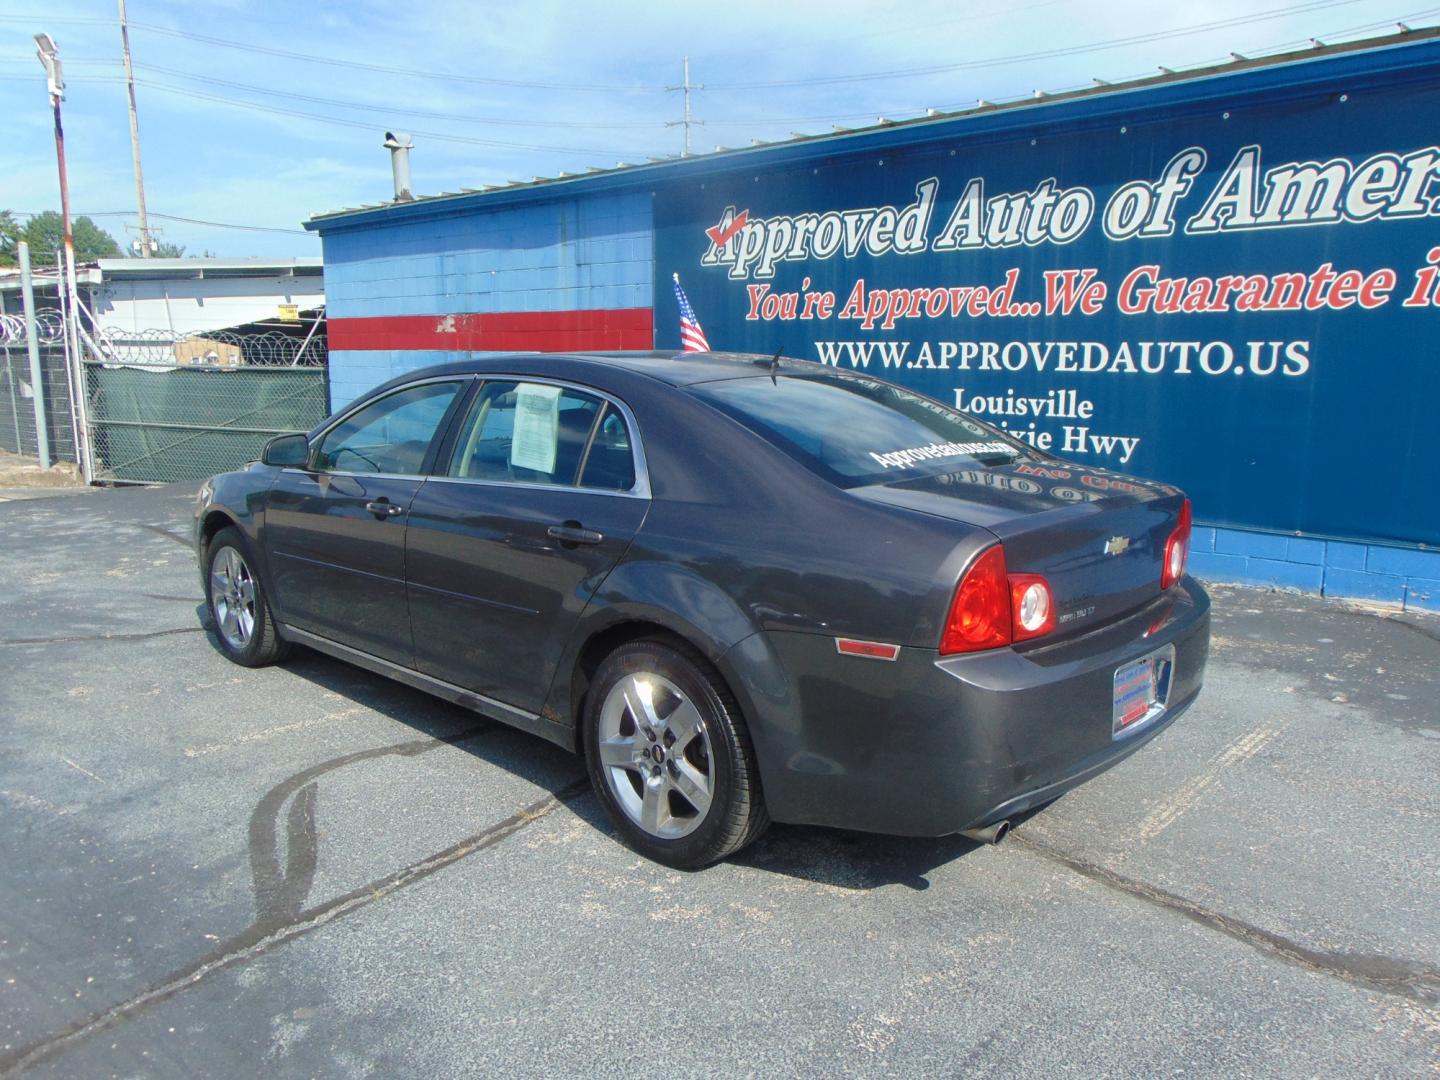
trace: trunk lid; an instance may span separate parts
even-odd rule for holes
[[[851,493],[872,502],[904,508],[987,529],[1003,542],[1008,571],[1043,575],[1049,583],[1056,607],[1057,628],[1040,642],[1087,631],[1136,610],[1159,595],[1164,546],[1177,522],[1184,495],[1174,487],[1065,463],[1021,463],[972,469],[853,489]]]

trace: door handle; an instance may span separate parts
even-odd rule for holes
[[[601,543],[604,538],[602,533],[578,526],[564,525],[560,526],[550,526],[547,530],[547,536],[559,540],[564,544],[586,544],[593,545]]]
[[[403,513],[403,507],[397,504],[390,503],[387,499],[382,499],[370,501],[365,504],[366,510],[380,518],[390,517]]]

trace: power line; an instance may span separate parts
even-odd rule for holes
[[[798,117],[755,116],[709,121],[709,126],[729,126],[773,124],[797,124],[815,122],[868,119],[878,116],[904,117],[908,114],[956,112],[975,108],[976,98],[955,104],[922,107],[912,104],[892,109],[871,109],[859,112],[826,114]],[[1394,28],[1398,22],[1407,24],[1440,14],[1440,7],[1432,7],[1399,15],[1395,17],[1320,33],[1320,37],[1332,44],[1341,40],[1383,29]],[[1316,41],[1316,37],[1306,37],[1246,50],[1252,60],[1294,50]],[[1175,68],[1177,72],[1207,68],[1234,60],[1232,53]],[[1111,77],[1110,81],[1118,85],[1153,77],[1154,69],[1144,72]],[[1060,93],[1093,87],[1093,82],[1077,86],[1050,88],[1049,93]],[[994,103],[1031,98],[1031,93],[1010,98],[991,98]]]
[[[1357,0],[1322,0],[1315,2],[1173,30],[1045,52],[993,58],[937,68],[911,69],[900,74],[920,74],[957,68],[974,69],[1106,49],[1121,45],[1183,36],[1275,18],[1285,14],[1345,6]],[[401,109],[391,110],[365,103],[290,93],[173,69],[162,65],[135,65],[143,69],[245,91],[397,117],[421,117],[453,121],[541,127],[574,127],[573,123],[558,121],[525,121]],[[319,121],[328,124],[372,130],[372,123],[283,108],[140,79],[140,84],[158,91],[256,111]],[[906,107],[793,117],[773,116],[710,120],[711,126],[775,125],[865,119],[879,114],[896,115],[922,112],[922,107]],[[442,141],[546,152],[634,155],[612,150],[506,142],[437,132],[411,131],[415,134]],[[866,75],[758,84],[729,84],[728,89],[755,86],[805,85],[881,77],[886,72]],[[1390,26],[1397,20],[1387,19],[1322,34],[1327,40]],[[657,121],[588,126],[614,128],[654,129],[663,125]],[[86,75],[72,77],[71,82],[121,82],[118,76]],[[1428,8],[1395,17],[1401,20],[1415,20],[1440,12],[1440,8]],[[119,67],[116,61],[75,57],[69,63]],[[1251,50],[1251,55],[1303,45],[1307,39]],[[32,63],[32,58],[0,57],[0,63]],[[973,106],[972,101],[953,106],[940,106],[938,111],[953,111]],[[31,81],[29,76],[0,75],[2,81]],[[110,25],[111,20],[95,19],[77,20]]]
[[[156,212],[152,210],[148,213],[150,217],[181,223],[243,231],[309,235],[304,229],[251,225],[212,221]],[[135,212],[126,210],[115,211],[92,211],[76,213],[76,217],[133,217]],[[32,218],[42,212],[24,211],[13,211],[20,217]]]
[[[425,68],[419,69],[377,64],[240,42],[149,23],[132,21],[128,22],[131,29],[257,54],[300,60],[310,63],[422,78],[438,81],[523,88],[591,92],[641,93],[662,91],[661,84],[591,84],[519,80],[477,76]],[[101,18],[61,17],[46,18],[47,22],[58,24],[114,25],[116,20]],[[35,22],[32,17],[0,16],[0,22]]]
[[[932,35],[937,28],[960,23],[972,26],[975,22],[998,18],[1010,19],[1018,14],[1035,9],[1053,6],[1066,0],[1040,0],[1036,2],[1017,6],[993,7],[987,11],[971,12],[951,18],[923,21],[865,33],[862,37],[850,39],[871,42],[878,38],[917,33]]]
[[[269,96],[371,112],[469,123],[524,127],[562,128],[573,129],[576,125],[574,120],[556,121],[519,119],[420,110],[404,106],[388,106],[345,99],[324,98],[231,81],[160,65],[136,64],[137,69],[178,78]],[[661,124],[656,121],[633,121],[621,123],[587,123],[586,127],[614,129],[660,128]]]
[[[389,111],[366,103],[296,94],[184,72],[161,65],[135,65],[140,68],[207,83],[269,95],[368,111],[390,116],[421,117],[466,122],[543,127],[574,127],[573,122],[513,120],[410,110]],[[795,116],[756,116],[708,120],[710,126],[784,125],[868,119],[880,115],[900,117],[925,112],[930,107],[911,104],[895,107],[877,107],[861,111]],[[1413,21],[1440,13],[1440,8],[1432,7],[1369,23],[1323,32],[1322,37],[1330,41],[1395,25],[1396,19]],[[323,119],[315,114],[276,109],[238,99],[209,95],[142,79],[141,84],[157,90],[308,118]],[[1252,57],[1305,45],[1309,37],[1247,50]],[[593,123],[590,127],[652,129],[670,125],[654,121],[607,125]],[[123,81],[121,76],[84,75],[71,78],[70,82],[115,83]],[[938,113],[952,112],[974,107],[974,98],[960,103],[932,107]],[[455,141],[473,141],[460,136],[415,132],[429,137]],[[326,121],[369,129],[372,125],[335,118]],[[69,63],[107,64],[118,68],[118,62],[78,59]],[[32,81],[30,76],[0,75],[0,81]],[[1227,57],[1218,57],[1189,66],[1202,67],[1226,61]],[[30,57],[23,60],[0,57],[0,63],[32,63]],[[529,148],[525,144],[491,143],[473,139],[482,144]],[[1149,73],[1113,78],[1117,81],[1146,77]],[[608,150],[589,149],[581,152],[614,153]],[[570,148],[554,147],[558,151],[569,152]]]
[[[769,89],[794,86],[815,86],[923,76],[963,70],[974,70],[1044,59],[1050,59],[1181,37],[1265,21],[1293,14],[1309,13],[1356,3],[1361,0],[1313,0],[1311,2],[1182,27],[1079,45],[949,64],[812,78],[716,84],[710,84],[710,90],[736,90]]]
[[[148,80],[137,80],[137,84],[174,95],[215,102],[249,110],[319,121],[324,123],[373,131],[376,126],[373,122],[353,120],[273,106],[251,101],[211,94],[196,90],[188,90]],[[551,152],[605,154],[618,154],[623,156],[624,152],[602,148],[548,145],[481,139],[474,137],[413,129],[408,133],[437,140],[501,148]]]
[[[212,102],[246,110],[315,121],[329,125],[373,131],[380,125],[376,122],[356,120],[297,110],[183,88],[144,79],[136,79],[136,85],[177,96]],[[637,151],[622,151],[600,147],[584,147],[513,142],[416,129],[411,127],[407,133],[439,141],[498,148],[560,153],[593,154],[618,157],[635,156]],[[119,76],[79,76],[68,79],[69,83],[119,83],[125,81]],[[33,82],[30,76],[0,75],[0,80]],[[402,114],[391,112],[389,116],[396,117]]]
[[[303,229],[248,225],[222,222],[218,222],[175,215],[152,212],[150,216],[174,222],[243,231],[277,233],[311,235]]]

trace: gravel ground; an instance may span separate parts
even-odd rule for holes
[[[38,459],[13,454],[0,449],[0,502],[21,499],[52,496],[62,491],[79,492],[90,490],[83,485],[78,464],[57,461],[48,469],[42,469]]]
[[[545,743],[311,652],[253,673],[226,663],[201,625],[200,586],[187,541],[190,490],[159,487],[0,503],[0,1073],[43,1077],[138,1076],[422,1077],[476,1075],[1061,1075],[1391,1076],[1440,1074],[1440,620],[1252,590],[1215,588],[1215,649],[1201,702],[1143,752],[1027,820],[995,848],[778,826],[742,856],[701,873],[677,873],[639,859],[611,835],[575,759]]]

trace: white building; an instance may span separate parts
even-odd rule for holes
[[[323,273],[320,257],[254,258],[103,259],[81,271],[80,289],[98,325],[117,338],[154,335],[160,332],[179,338],[280,318],[282,305],[304,310],[320,308],[324,303]]]

